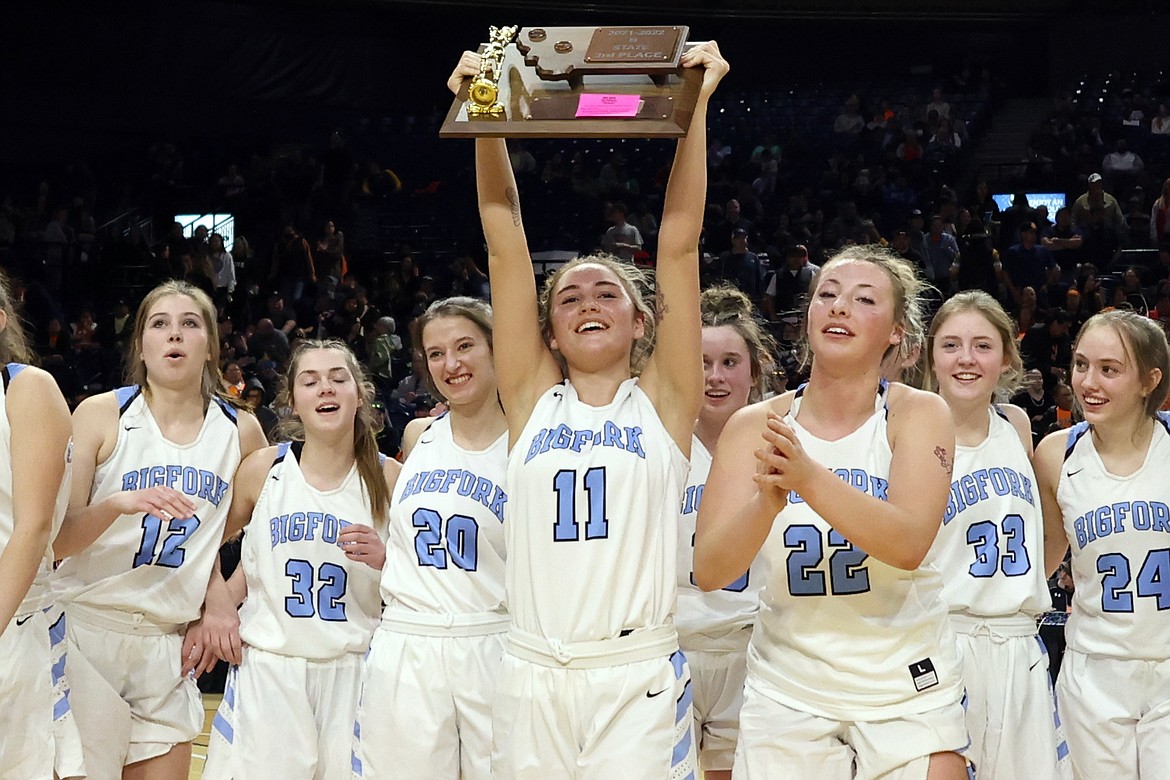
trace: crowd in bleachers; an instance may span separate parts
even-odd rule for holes
[[[160,142],[123,169],[139,172],[113,187],[82,163],[4,184],[0,221],[0,259],[23,284],[24,305],[38,351],[72,402],[121,382],[121,357],[137,296],[160,278],[181,277],[205,287],[220,306],[224,356],[240,370],[239,388],[272,403],[275,378],[291,341],[303,336],[341,337],[368,363],[394,431],[432,406],[410,360],[409,322],[433,299],[455,293],[487,297],[484,254],[474,213],[470,144],[438,140],[435,115],[360,119],[312,144],[274,144],[264,149],[225,148],[217,153],[193,143]],[[997,189],[1066,191],[1070,206],[1056,215],[1028,204],[1023,194],[1002,210],[969,161],[996,108],[1000,89],[991,73],[966,71],[947,79],[912,77],[837,84],[816,83],[719,95],[711,111],[708,206],[702,240],[704,279],[737,283],[758,303],[783,345],[791,344],[805,284],[827,253],[849,243],[887,243],[922,269],[942,299],[960,289],[985,288],[1017,316],[1027,355],[1035,355],[1040,331],[1067,315],[1071,331],[1094,312],[1111,305],[1132,306],[1170,322],[1167,197],[1161,194],[1170,143],[1158,124],[1166,89],[1154,78],[1091,77],[1055,100],[1052,114],[1029,142],[1029,164],[1022,180],[996,183]],[[514,142],[511,160],[525,198],[530,245],[536,258],[605,249],[634,263],[651,262],[672,145],[659,140],[575,140]],[[180,211],[232,213],[236,221],[232,245],[205,228],[186,233],[169,218]],[[1043,367],[1047,415],[1060,377],[1060,361]],[[777,362],[794,381],[800,369],[787,349]]]

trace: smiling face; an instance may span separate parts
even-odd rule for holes
[[[443,316],[428,321],[422,330],[422,346],[429,373],[434,386],[451,407],[480,401],[486,396],[496,396],[496,381],[491,348],[486,334],[477,324],[462,316]]]
[[[550,347],[559,351],[570,367],[589,371],[602,369],[617,363],[628,364],[633,342],[645,334],[644,318],[615,272],[605,266],[585,262],[564,273],[551,296],[550,309],[551,332]]]
[[[890,277],[877,264],[863,260],[848,260],[828,265],[820,274],[809,307],[807,327],[812,352],[818,359],[832,355],[849,355],[850,360],[862,359],[879,363],[888,348],[902,341],[901,329],[895,323],[894,293]]]
[[[208,324],[201,309],[191,297],[179,294],[161,296],[150,306],[142,335],[142,357],[150,382],[178,386],[193,382],[197,387],[210,357]]]
[[[1075,348],[1071,381],[1073,390],[1083,410],[1085,419],[1092,424],[1111,421],[1127,421],[1143,413],[1146,397],[1161,378],[1161,371],[1155,368],[1147,375],[1143,375],[1133,358],[1132,351],[1115,326],[1099,324],[1083,330]]]
[[[736,329],[728,324],[702,328],[702,349],[705,381],[703,405],[700,412],[700,418],[713,422],[725,423],[732,413],[746,405],[753,386],[753,381],[749,348],[744,339]]]
[[[345,353],[337,349],[322,348],[307,350],[300,355],[293,371],[291,398],[293,412],[302,422],[306,433],[354,429],[354,420],[361,402],[359,389],[351,370]]]
[[[936,331],[932,346],[932,366],[939,393],[947,402],[968,401],[990,402],[1000,378],[1009,364],[1000,332],[978,311],[962,311],[948,317]]]

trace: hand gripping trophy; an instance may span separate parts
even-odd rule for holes
[[[471,102],[467,108],[468,116],[498,116],[503,114],[505,108],[498,100],[499,93],[498,82],[501,76],[506,47],[515,37],[518,30],[516,26],[497,27],[493,25],[490,29],[490,41],[481,55],[480,74],[470,83],[469,94]]]

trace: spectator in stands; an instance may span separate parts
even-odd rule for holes
[[[1150,129],[1151,133],[1155,135],[1170,135],[1170,108],[1164,103],[1159,105],[1157,115],[1152,118]]]
[[[639,230],[627,221],[628,210],[625,204],[621,202],[615,202],[609,207],[607,215],[608,219],[612,224],[602,237],[600,242],[603,250],[627,262],[632,262],[636,254],[642,250],[643,240]]]
[[[230,360],[225,363],[222,374],[225,387],[228,394],[234,397],[241,397],[247,387],[240,364],[238,360]]]
[[[915,268],[921,271],[925,269],[925,261],[922,253],[919,248],[921,244],[921,238],[916,245],[907,229],[901,229],[896,231],[891,242],[891,247],[897,254],[913,264]]]
[[[247,382],[246,389],[243,398],[259,421],[269,443],[275,443],[279,418],[272,408],[265,404],[266,391],[264,385],[260,379],[254,378]]]
[[[1052,392],[1053,403],[1046,411],[1041,423],[1045,434],[1069,428],[1078,420],[1074,407],[1074,393],[1069,385],[1062,381],[1056,384]]]
[[[1029,418],[1034,444],[1038,443],[1046,432],[1045,417],[1048,410],[1052,403],[1051,397],[1045,390],[1044,378],[1042,373],[1038,368],[1027,369],[1023,378],[1024,384],[1020,391],[1011,397],[1010,402],[1024,410]]]
[[[234,260],[231,254],[227,252],[222,235],[214,231],[208,238],[208,258],[213,276],[214,290],[213,302],[221,306],[227,303],[234,291],[237,283]]]
[[[394,357],[402,348],[401,338],[396,334],[396,322],[392,317],[384,316],[376,320],[373,327],[366,329],[366,348],[367,358],[366,365],[377,390],[379,397],[388,402],[393,386],[392,377],[393,371],[392,362]]]
[[[1117,140],[1114,151],[1105,156],[1102,162],[1102,169],[1112,190],[1124,194],[1140,182],[1140,177],[1145,166],[1142,158],[1129,149],[1125,138]]]
[[[994,199],[988,181],[980,180],[977,184],[972,198],[969,207],[973,215],[982,219],[986,223],[999,221],[1000,208]]]
[[[214,272],[212,268],[210,257],[205,253],[201,254],[196,254],[193,249],[183,250],[179,257],[179,278],[205,292],[209,297],[214,299],[215,291]]]
[[[1025,367],[1039,369],[1044,377],[1046,387],[1051,386],[1055,380],[1065,378],[1067,368],[1071,363],[1071,317],[1064,309],[1056,308],[1051,311],[1046,322],[1037,323],[1029,328],[1022,339],[1020,347]]]
[[[1164,241],[1159,244],[1157,262],[1148,267],[1143,281],[1147,287],[1158,289],[1162,287],[1164,282],[1170,277],[1170,241]]]
[[[723,218],[707,235],[706,251],[716,256],[729,249],[731,245],[730,239],[735,229],[742,229],[750,233],[753,227],[753,223],[743,215],[741,203],[737,198],[728,200],[723,211]]]
[[[1002,268],[998,253],[991,245],[990,235],[986,231],[980,218],[972,218],[965,233],[959,237],[960,250],[950,275],[956,291],[973,290],[981,290],[997,300],[1001,298],[1001,286]]]
[[[337,229],[333,220],[327,220],[324,226],[322,237],[318,241],[316,247],[316,263],[323,275],[332,276],[339,283],[348,270],[346,266],[344,233]]]
[[[656,241],[659,228],[656,217],[649,209],[646,200],[638,200],[628,218],[629,222],[637,229],[643,240],[645,246],[650,252]],[[487,299],[487,295],[479,297]]]
[[[248,341],[248,346],[250,354],[255,357],[258,363],[267,360],[282,364],[288,359],[290,352],[289,339],[283,331],[275,328],[272,320],[265,317],[257,322],[254,331]]]
[[[909,129],[904,132],[903,141],[896,149],[896,155],[899,160],[906,165],[908,169],[913,169],[923,156],[923,150],[917,132],[912,129]]]
[[[286,307],[284,295],[275,291],[269,295],[265,305],[265,314],[275,328],[281,331],[287,336],[291,335],[297,327],[297,321],[295,315]]]
[[[757,299],[761,297],[764,268],[761,259],[748,247],[749,231],[743,228],[738,228],[733,231],[731,238],[731,248],[723,253],[706,269],[710,284],[726,281],[734,284],[747,294]]]
[[[490,290],[486,274],[480,269],[470,255],[462,255],[452,263],[451,270],[452,284],[451,288],[452,294],[477,298],[483,300],[490,300]]]
[[[1133,310],[1143,315],[1148,314],[1150,308],[1144,292],[1141,280],[1135,267],[1131,266],[1124,270],[1121,282],[1117,289],[1124,295],[1124,300],[1131,306]]]
[[[245,180],[240,174],[237,165],[233,163],[228,166],[226,173],[217,182],[221,196],[226,204],[234,203],[245,191]]]
[[[865,127],[865,120],[860,111],[860,98],[856,95],[851,95],[846,101],[834,123],[833,132],[840,138],[851,140],[855,139]]]
[[[69,250],[74,238],[74,233],[68,222],[68,209],[60,208],[53,211],[52,216],[41,233],[41,238],[44,248],[44,263],[45,283],[50,290],[61,291],[64,269],[69,259]]]
[[[1095,206],[1102,209],[1104,221],[1115,231],[1118,236],[1122,235],[1125,229],[1125,221],[1121,206],[1113,195],[1105,191],[1105,185],[1101,173],[1093,173],[1088,178],[1088,184],[1087,191],[1076,199],[1073,206],[1073,222],[1083,230],[1090,220],[1090,209]]]
[[[1104,294],[1098,279],[1096,266],[1091,263],[1082,263],[1077,270],[1077,277],[1076,288],[1080,296],[1079,301],[1080,309],[1076,316],[1081,319],[1073,321],[1078,325],[1105,307]]]
[[[1058,280],[1061,269],[1050,251],[1037,243],[1037,226],[1031,222],[1025,222],[1020,227],[1020,242],[1010,247],[1003,260],[1006,287],[1017,307],[1020,300],[1020,290],[1027,286],[1033,288],[1041,297],[1040,304],[1045,305],[1046,301],[1041,292],[1049,283]]]
[[[1070,208],[1066,206],[1056,210],[1056,223],[1043,231],[1041,242],[1042,246],[1052,253],[1061,269],[1063,277],[1072,278],[1080,259],[1083,237],[1081,231],[1072,223],[1072,214]]]
[[[819,268],[818,266],[809,262],[808,248],[799,244],[786,248],[784,267],[778,269],[771,277],[765,293],[763,309],[769,320],[775,321],[778,316],[801,308]]]
[[[940,119],[950,119],[952,110],[951,106],[945,99],[941,89],[936,87],[932,93],[932,101],[926,106],[928,116],[931,111],[935,111]]]
[[[1170,177],[1163,182],[1160,194],[1153,204],[1150,214],[1150,236],[1155,245],[1158,246],[1170,240]]]
[[[1018,191],[1013,194],[1010,206],[1000,214],[999,248],[1003,250],[1009,247],[1019,239],[1020,226],[1025,223],[1035,223],[1035,211],[1030,205],[1026,193]]]
[[[1089,209],[1087,222],[1082,226],[1082,261],[1091,263],[1106,273],[1112,271],[1121,251],[1121,237],[1107,216],[1107,209],[1095,204]]]
[[[304,294],[308,284],[317,284],[317,274],[311,249],[308,243],[291,224],[284,227],[277,243],[274,247],[268,281],[279,285],[281,291],[289,300],[298,301]]]
[[[925,258],[925,276],[945,295],[949,293],[952,266],[958,260],[959,248],[955,237],[944,229],[944,219],[942,215],[936,214],[931,217],[930,231],[925,237],[924,244],[926,253]]]

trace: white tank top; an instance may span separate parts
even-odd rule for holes
[[[928,564],[909,572],[870,558],[829,525],[794,492],[777,518],[778,543],[768,548],[773,557],[749,651],[748,670],[779,702],[814,715],[841,720],[880,720],[928,711],[960,700],[962,691],[957,643],[947,621],[938,572]],[[891,460],[883,391],[878,394],[873,415],[855,431],[833,442],[814,437],[797,422],[802,390],[798,391],[785,422],[793,427],[808,457],[832,470],[853,487],[885,501]]]
[[[1031,618],[1051,607],[1043,563],[1043,527],[1033,468],[1014,426],[994,407],[989,407],[989,434],[978,446],[957,446],[949,500],[938,535],[926,559],[943,575],[943,598],[951,611],[979,618],[1009,617],[1022,613]]]
[[[1143,463],[1132,475],[1121,477],[1108,472],[1096,451],[1089,426],[1081,422],[1070,429],[1056,494],[1072,552],[1072,572],[1076,587],[1066,633],[1069,647],[1083,653],[1126,659],[1164,660],[1170,657],[1170,415],[1160,413]]]
[[[622,383],[611,403],[596,407],[581,402],[568,380],[549,389],[538,401],[508,460],[510,494],[504,521],[509,563],[506,572],[507,601],[514,625],[524,632],[559,641],[578,642],[613,639],[635,630],[669,625],[675,604],[679,508],[689,463],[668,433],[650,400],[633,378]]]
[[[455,621],[465,625],[493,626],[496,632],[506,627],[507,612],[504,604],[505,537],[504,518],[509,497],[504,488],[507,463],[507,433],[481,451],[466,450],[455,443],[449,415],[443,415],[422,433],[406,461],[395,485],[391,509],[387,563],[381,578],[381,596],[386,605],[385,615],[399,622],[433,626]]]
[[[709,592],[702,592],[694,583],[693,562],[697,514],[712,462],[712,456],[696,435],[692,440],[691,467],[680,512],[678,558],[678,601],[675,621],[681,647],[685,650],[718,649],[727,645],[717,641],[752,624],[758,611],[759,593],[766,576],[765,557],[762,549],[746,573],[725,588]]]
[[[182,625],[198,617],[213,563],[219,550],[232,494],[232,480],[241,457],[236,408],[215,397],[206,407],[202,428],[194,441],[181,445],[166,440],[152,415],[139,386],[114,389],[120,412],[116,444],[110,457],[96,469],[90,502],[99,501],[114,493],[165,484],[185,494],[196,506],[194,518],[165,520],[146,514],[120,516],[84,551],[63,561],[56,574],[61,601],[85,607],[143,614],[144,619],[162,626]]]
[[[13,457],[11,437],[12,433],[6,406],[9,382],[28,366],[22,364],[10,363],[0,368],[1,387],[0,392],[0,554],[4,551],[11,539],[15,526],[13,492]],[[61,527],[68,504],[72,467],[71,458],[72,442],[66,450],[65,472],[57,493],[48,545],[45,551],[35,579],[17,610],[18,615],[42,609],[50,603],[49,582],[53,560],[52,543]]]
[[[249,645],[273,653],[316,660],[336,658],[347,653],[366,652],[381,610],[377,584],[380,573],[366,564],[348,559],[337,543],[338,532],[352,524],[375,526],[369,499],[355,464],[338,487],[331,490],[318,490],[307,483],[299,466],[301,444],[280,443],[274,462],[265,479],[243,541],[241,557],[248,588],[247,597],[240,611],[240,638]]]

